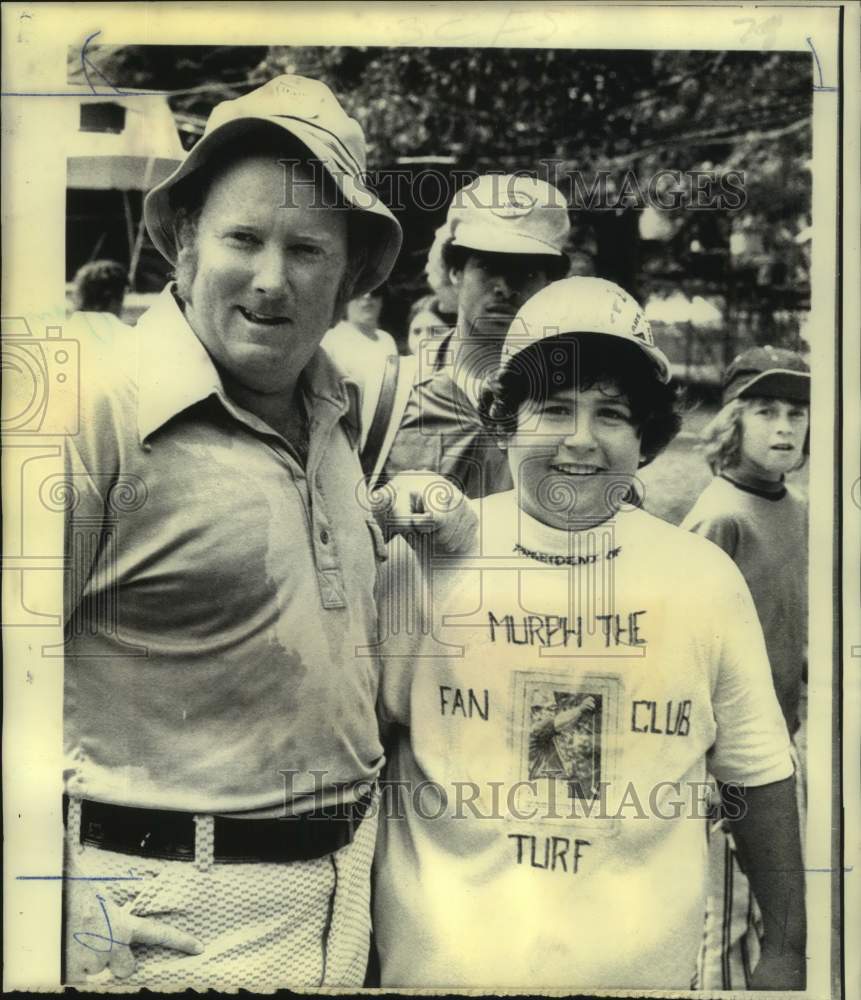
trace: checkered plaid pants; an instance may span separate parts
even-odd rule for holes
[[[194,862],[141,858],[80,844],[80,802],[71,799],[66,844],[66,896],[74,892],[98,893],[131,914],[167,923],[198,938],[204,946],[203,954],[194,957],[160,946],[134,946],[137,967],[130,978],[99,977],[99,989],[146,988],[167,993],[188,988],[245,989],[262,992],[280,987],[362,986],[366,968],[370,929],[370,869],[376,835],[377,808],[370,808],[351,844],[324,858],[302,862],[217,864],[212,861],[212,817],[198,817]],[[104,929],[71,927],[68,904],[64,943],[67,950],[86,946],[74,938],[75,931]]]

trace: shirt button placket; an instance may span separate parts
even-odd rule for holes
[[[337,569],[332,544],[332,536],[322,487],[323,477],[319,469],[314,472],[313,477],[309,477],[309,486],[313,485],[313,493],[311,503],[313,523],[316,536],[315,541],[315,551],[317,564],[320,569]]]

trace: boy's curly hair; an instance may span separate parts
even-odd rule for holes
[[[697,448],[704,456],[712,472],[716,475],[726,469],[730,469],[740,464],[742,452],[742,436],[741,417],[745,410],[761,404],[765,401],[766,397],[749,396],[737,398],[724,405],[712,420],[701,431]],[[794,468],[802,468],[809,454],[809,429],[802,450],[802,458]]]
[[[667,447],[681,428],[677,391],[674,386],[661,383],[650,361],[636,345],[622,342],[616,337],[593,334],[568,334],[546,339],[529,346],[517,355],[508,367],[487,380],[481,395],[479,413],[485,428],[498,438],[505,439],[516,430],[519,410],[524,403],[541,401],[551,394],[575,387],[579,390],[606,385],[625,395],[631,408],[634,425],[641,439],[642,466],[651,461]]]

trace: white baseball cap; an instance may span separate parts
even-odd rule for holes
[[[500,371],[504,371],[523,350],[546,339],[567,334],[595,334],[615,337],[636,345],[651,361],[661,382],[670,382],[670,366],[666,356],[655,344],[650,325],[641,306],[618,285],[601,278],[582,276],[573,276],[549,284],[526,301],[515,316],[507,334],[501,357]]]
[[[146,227],[155,246],[171,263],[175,263],[177,251],[174,221],[178,207],[177,198],[171,196],[177,184],[205,165],[215,151],[232,144],[241,150],[244,138],[251,132],[275,125],[300,141],[333,178],[351,210],[364,212],[366,222],[362,237],[368,251],[367,259],[354,288],[356,296],[377,287],[388,277],[401,247],[402,233],[399,223],[375,193],[366,184],[366,142],[359,122],[347,115],[330,89],[322,82],[295,75],[281,75],[237,99],[221,102],[211,112],[203,135],[176,170],[147,194],[144,206]]]
[[[541,179],[516,175],[481,175],[456,192],[447,214],[447,225],[452,245],[488,252],[520,254],[535,254],[565,257],[564,248],[570,229],[567,203],[559,190]]]

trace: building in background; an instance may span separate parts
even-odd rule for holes
[[[165,95],[125,90],[121,93],[77,97],[63,102],[63,147],[67,150],[66,259],[66,282],[70,282],[82,266],[97,259],[109,258],[122,264],[128,271],[130,292],[126,300],[125,318],[135,318],[144,306],[136,294],[154,292],[163,288],[167,275],[165,262],[148,241],[142,219],[143,194],[174,170],[185,154],[172,112]]]

